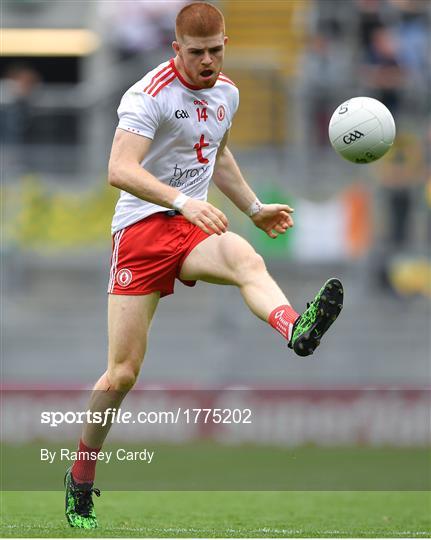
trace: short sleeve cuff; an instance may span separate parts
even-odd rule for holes
[[[131,133],[138,135],[143,136],[152,140],[154,139],[154,133],[151,131],[147,129],[140,127],[139,129],[133,126],[130,126],[128,123],[120,121],[117,126],[118,128]]]

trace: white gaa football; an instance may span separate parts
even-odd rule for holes
[[[394,140],[396,131],[393,116],[386,106],[376,99],[368,97],[354,97],[342,103],[334,112],[329,123],[329,138],[334,149],[344,158],[354,163],[370,163],[382,157],[392,145]]]

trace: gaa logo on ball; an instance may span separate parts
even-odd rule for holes
[[[394,120],[390,111],[378,100],[367,97],[355,97],[341,104],[332,115],[329,125],[329,138],[334,149],[344,158],[354,163],[370,163],[382,157],[392,146],[396,132]]]
[[[124,287],[126,287],[131,283],[132,279],[132,274],[130,270],[128,269],[122,269],[118,271],[116,276],[116,280],[119,286]]]

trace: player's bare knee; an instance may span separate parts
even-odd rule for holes
[[[125,363],[115,366],[109,370],[108,375],[111,388],[113,390],[121,392],[125,392],[129,391],[133,387],[136,382],[139,373],[139,369],[135,368],[133,365]]]
[[[253,250],[246,254],[239,260],[236,268],[237,280],[240,285],[244,284],[250,281],[255,279],[260,275],[266,272],[266,266],[264,260],[261,255],[260,255]]]

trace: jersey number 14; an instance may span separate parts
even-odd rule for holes
[[[207,108],[205,107],[201,109],[199,108],[196,109],[198,118],[198,121],[201,122],[202,120],[206,122],[208,118],[207,112]]]

